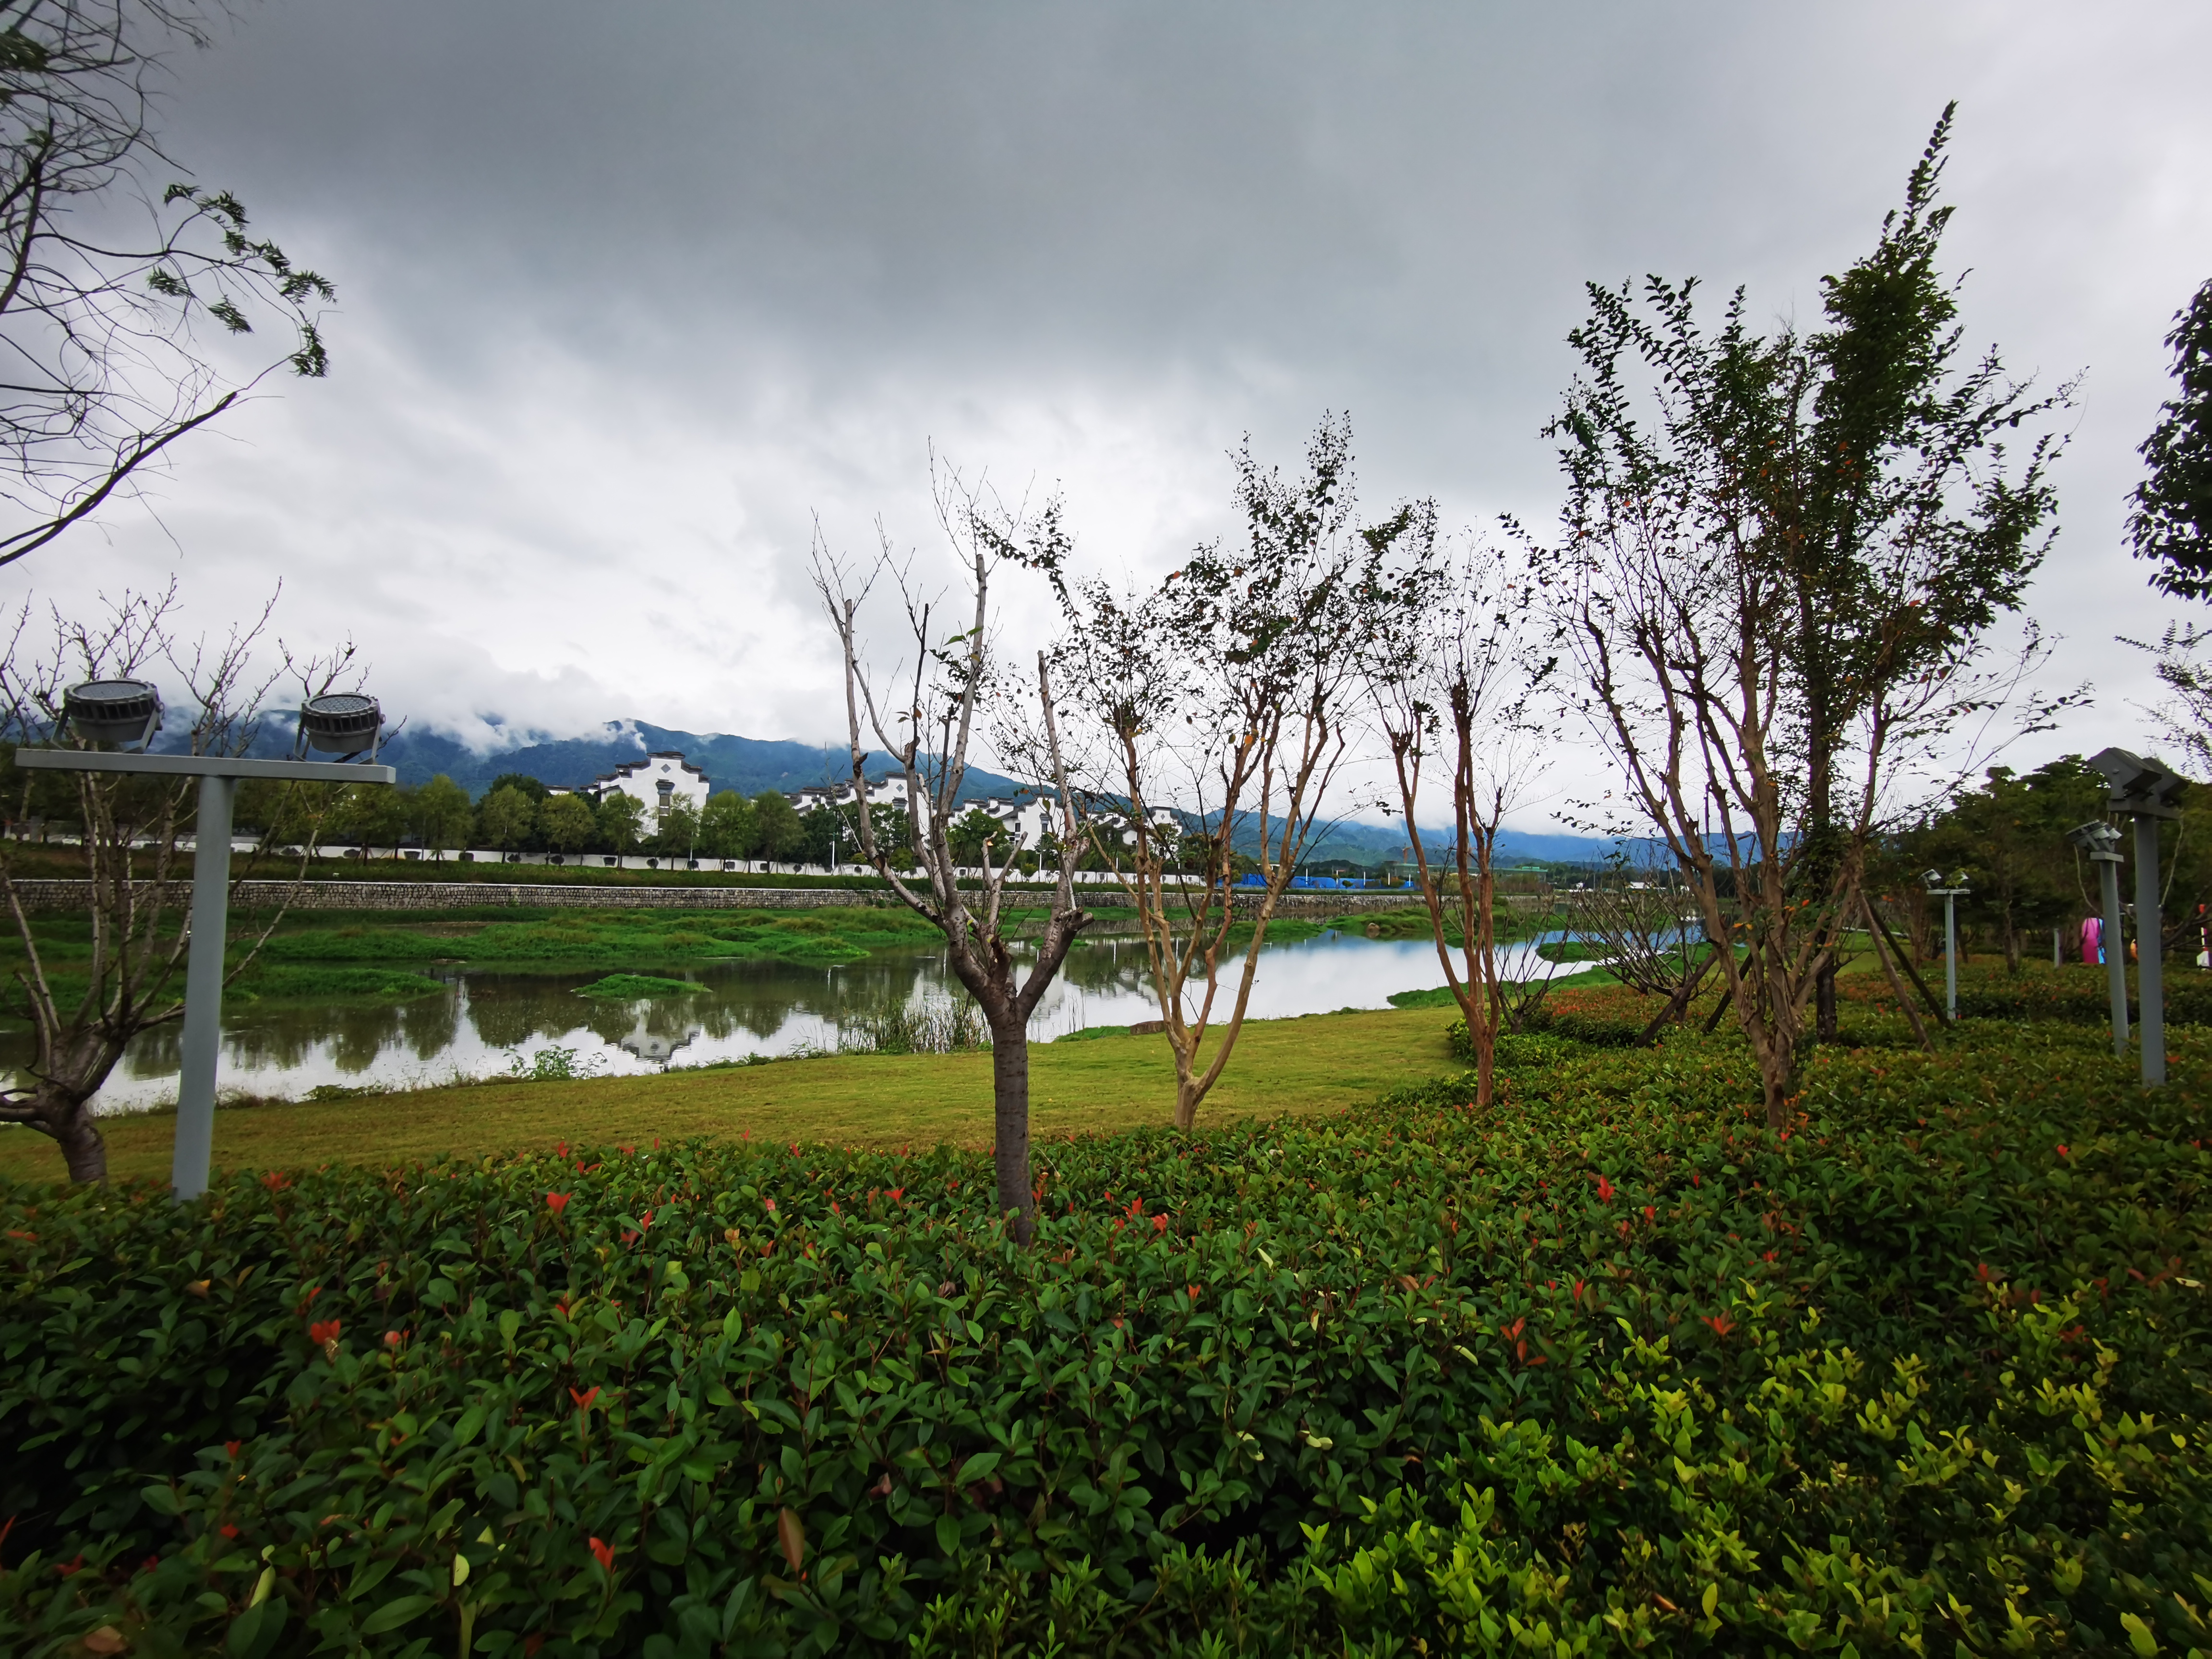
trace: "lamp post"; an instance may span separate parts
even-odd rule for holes
[[[2141,1076],[2145,1087],[2161,1086],[2166,1080],[2163,1032],[2162,930],[2160,911],[2159,823],[2179,817],[2178,803],[2188,782],[2158,763],[2117,748],[2107,748],[2091,758],[2089,764],[2106,777],[2112,789],[2109,805],[2113,811],[2129,814],[2134,822],[2136,884],[2137,968]],[[2108,947],[2108,959],[2117,958],[2117,951]]]
[[[392,784],[397,780],[392,768],[374,763],[382,721],[375,699],[349,692],[308,699],[301,708],[294,758],[284,760],[147,753],[143,749],[161,725],[161,708],[155,688],[137,681],[104,681],[81,685],[66,693],[62,728],[85,742],[139,743],[137,753],[62,749],[19,749],[15,764],[27,769],[197,777],[199,781],[177,1121],[173,1162],[173,1190],[179,1201],[204,1194],[208,1186],[224,970],[233,815],[238,783],[246,780]],[[299,757],[307,748],[343,756],[338,761],[311,761]]]
[[[2069,831],[2068,841],[2086,854],[2099,871],[2103,946],[2107,967],[2113,1044],[2116,1057],[2124,1058],[2128,1042],[2129,1015],[2118,883],[2119,830],[2106,821],[2096,820]]]
[[[1957,1019],[1957,937],[1955,923],[1955,898],[1970,893],[1964,871],[1950,878],[1951,886],[1942,885],[1946,878],[1940,871],[1929,870],[1923,874],[1923,881],[1930,896],[1942,896],[1945,902],[1946,1016],[1948,1022],[1955,1026]]]

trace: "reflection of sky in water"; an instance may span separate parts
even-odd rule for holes
[[[574,988],[600,975],[458,975],[444,994],[398,1005],[227,1005],[219,1090],[225,1094],[296,1099],[319,1085],[420,1086],[503,1074],[542,1048],[573,1049],[578,1068],[605,1075],[634,1075],[705,1063],[836,1048],[841,1020],[949,1000],[959,991],[939,952],[897,952],[826,970],[777,963],[732,963],[689,971],[702,988],[688,996],[635,1003],[582,999]],[[1370,940],[1358,933],[1334,933],[1264,949],[1253,990],[1249,1017],[1266,1018],[1386,1006],[1389,995],[1442,982],[1435,950],[1428,940]],[[1133,1024],[1159,1015],[1144,975],[1145,949],[1135,936],[1107,936],[1078,945],[1031,1020],[1032,1038],[1043,1042],[1088,1026]],[[174,1103],[179,1029],[174,1024],[141,1035],[96,1099],[100,1110],[122,1110]],[[1500,949],[1507,976],[1557,972],[1525,943]],[[27,1059],[28,1036],[16,1032],[0,1039],[0,1063]],[[1225,1018],[1235,981],[1225,978],[1215,1017]]]

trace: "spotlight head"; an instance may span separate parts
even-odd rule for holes
[[[380,707],[375,698],[360,693],[332,693],[310,698],[302,702],[298,717],[299,739],[307,748],[343,756],[375,752],[381,730]]]
[[[147,744],[161,726],[163,709],[158,690],[151,684],[133,679],[118,678],[88,682],[71,688],[64,693],[63,726],[80,739],[92,743]]]
[[[2167,817],[2188,787],[2187,781],[2158,763],[2116,747],[2109,747],[2090,758],[2089,765],[2105,777],[2111,789],[2113,805],[2121,810]]]
[[[2067,833],[2067,839],[2072,845],[2096,858],[2117,859],[2120,832],[2118,827],[2104,820],[2096,820],[2079,826]]]
[[[1939,870],[1930,869],[1923,872],[1921,878],[1925,887],[1932,891],[1939,890],[1944,885],[1944,877]]]

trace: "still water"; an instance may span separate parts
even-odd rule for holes
[[[504,1074],[546,1049],[569,1050],[579,1072],[615,1076],[837,1047],[845,1024],[895,1009],[948,1003],[961,992],[939,951],[894,951],[829,969],[757,961],[661,972],[697,982],[691,994],[632,1002],[606,1001],[575,994],[606,970],[546,975],[453,971],[443,993],[400,1004],[240,1005],[226,1008],[219,1089],[224,1094],[296,1099],[319,1085],[410,1087]],[[1429,941],[1371,940],[1355,932],[1333,932],[1262,950],[1249,1017],[1265,1018],[1385,1006],[1390,994],[1439,985],[1443,975]],[[1109,937],[1078,944],[1031,1022],[1031,1039],[1043,1042],[1085,1028],[1157,1018],[1137,939]],[[174,1103],[179,1029],[173,1024],[141,1036],[94,1101],[99,1111],[124,1111]],[[1502,948],[1504,972],[1513,978],[1563,972],[1534,954],[1533,941]],[[0,1065],[16,1059],[21,1036],[0,1042]]]

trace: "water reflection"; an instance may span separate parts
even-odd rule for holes
[[[630,1003],[580,997],[576,988],[600,975],[453,973],[441,993],[405,1003],[294,1006],[238,1003],[227,1007],[220,1085],[225,1092],[296,1099],[319,1085],[415,1086],[504,1073],[542,1048],[573,1049],[576,1066],[608,1075],[836,1047],[840,1026],[859,1018],[962,995],[940,952],[901,951],[831,969],[756,961],[667,972],[695,981],[700,988],[684,996]],[[1437,985],[1442,974],[1427,941],[1370,940],[1358,933],[1331,933],[1264,950],[1249,1012],[1261,1019],[1385,1005],[1390,994]],[[1078,1029],[1157,1018],[1140,939],[1124,934],[1080,942],[1032,1018],[1032,1039],[1046,1042]],[[141,1035],[97,1099],[98,1109],[114,1112],[173,1103],[179,1029],[173,1023]],[[1508,975],[1552,973],[1529,942],[1504,951]],[[27,1033],[0,1034],[0,1066],[28,1059]]]

